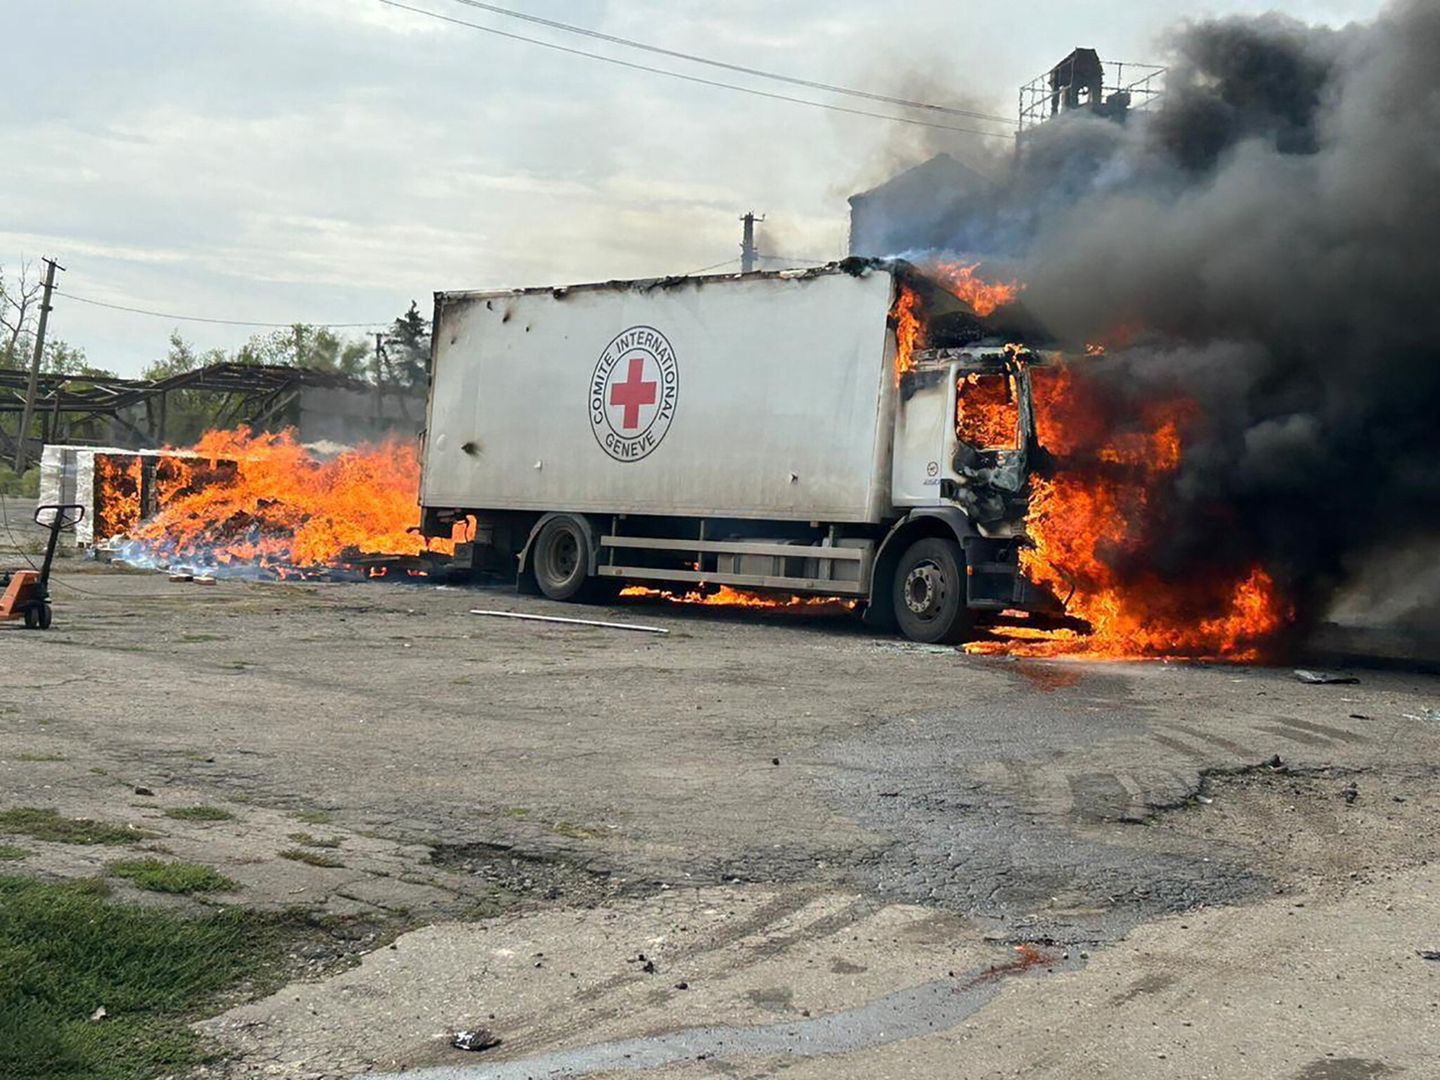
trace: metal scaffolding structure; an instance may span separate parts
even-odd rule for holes
[[[374,393],[374,387],[344,375],[292,367],[238,364],[226,362],[200,368],[161,380],[136,380],[98,375],[39,375],[33,414],[41,419],[40,443],[73,442],[76,427],[98,418],[111,422],[114,431],[139,447],[157,447],[165,445],[169,396],[179,390],[229,396],[214,419],[215,427],[231,427],[241,424],[259,428],[280,416],[297,401],[303,387],[320,386]],[[17,369],[0,369],[0,417],[25,415],[29,372]],[[14,448],[16,438],[0,426],[0,440]]]
[[[1019,97],[1019,126],[1021,135],[1070,111],[1082,110],[1103,117],[1122,119],[1128,112],[1153,108],[1163,96],[1166,68],[1158,65],[1127,62],[1104,62],[1094,49],[1077,49],[1060,64],[1021,87]]]

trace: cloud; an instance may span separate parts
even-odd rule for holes
[[[0,89],[27,107],[0,114],[0,262],[54,252],[69,267],[64,286],[80,294],[217,317],[328,321],[387,320],[437,288],[534,284],[688,271],[738,253],[740,212],[764,211],[788,255],[821,259],[838,255],[846,229],[845,195],[935,146],[881,123],[679,82],[525,45],[402,12],[370,0],[265,0],[223,5],[154,0],[72,0],[26,9],[28,47],[9,54]],[[680,49],[821,80],[896,92],[909,88],[1010,113],[1016,86],[1084,39],[1139,60],[1161,25],[1190,5],[1168,0],[1117,17],[1110,2],[1050,0],[1025,6],[980,0],[959,10],[945,0],[882,6],[860,0],[738,0],[722,7],[699,0],[512,0],[517,8]],[[92,361],[131,374],[163,351],[169,326],[123,313],[56,308],[52,332],[86,349]],[[416,0],[446,14],[617,56],[621,50],[460,7],[449,0]],[[191,327],[199,345],[235,345],[245,331]],[[1376,3],[1331,4],[1335,18],[1368,14]],[[681,62],[624,52],[625,58],[679,69]],[[1248,0],[1211,5],[1248,11]],[[689,69],[731,82],[723,71]]]

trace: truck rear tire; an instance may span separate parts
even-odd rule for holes
[[[580,523],[568,516],[558,516],[546,523],[536,537],[530,559],[536,583],[542,593],[551,600],[564,601],[584,599],[589,581],[590,550],[588,538]]]
[[[899,628],[906,637],[914,641],[931,644],[954,644],[967,640],[972,633],[973,619],[966,602],[965,558],[961,547],[953,541],[935,538],[917,540],[904,554],[897,567],[893,587],[893,605]]]

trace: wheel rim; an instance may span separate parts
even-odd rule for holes
[[[938,564],[929,559],[913,567],[905,579],[904,598],[906,606],[915,617],[923,621],[932,621],[939,616],[944,607],[948,592],[945,577]]]
[[[579,544],[574,534],[568,530],[558,534],[549,546],[547,553],[547,568],[549,577],[558,582],[568,581],[573,575],[579,564]]]

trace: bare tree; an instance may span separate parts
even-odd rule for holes
[[[42,284],[32,273],[32,262],[22,259],[18,276],[13,282],[0,266],[0,326],[3,330],[4,340],[0,347],[0,366],[17,367],[16,361],[29,337],[29,324],[37,313]]]

